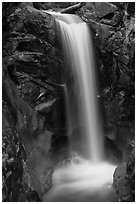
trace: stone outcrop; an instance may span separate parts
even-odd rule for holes
[[[132,16],[130,11],[132,6],[132,11],[134,8],[134,3],[121,4],[115,5],[111,3],[97,2],[95,3],[91,2],[83,6],[78,13],[84,21],[88,23],[91,30],[97,55],[98,65],[98,70],[99,78],[101,89],[101,97],[103,100],[103,105],[105,106],[106,118],[109,118],[110,122],[120,125],[121,121],[134,121],[134,73],[135,51],[135,23],[134,10],[132,14]],[[106,99],[110,98],[110,103]]]
[[[133,130],[134,122],[134,73],[135,65],[134,67],[135,57],[135,30],[134,3],[116,3],[94,2],[88,2],[77,12],[84,21],[88,23],[94,43],[97,56],[98,77],[100,84],[100,97],[102,101],[104,109],[105,116],[104,121],[107,128],[110,126],[115,126],[119,136],[123,137],[123,135],[128,133],[121,133],[126,129],[129,134],[128,139],[126,135],[126,140],[130,139],[124,146],[130,143],[134,136]],[[123,140],[121,137],[121,141]]]
[[[134,117],[135,109],[134,105],[135,99],[134,87],[135,61],[135,6],[134,2],[120,3],[88,2],[77,12],[84,21],[88,23],[90,28],[92,37],[93,37],[97,55],[98,74],[100,83],[100,97],[102,101],[104,109],[104,125],[106,130],[105,133],[106,138],[105,142],[108,158],[111,161],[119,163],[120,159],[125,163],[122,165],[118,166],[114,174],[114,187],[119,198],[119,201],[134,201],[134,188],[135,190],[134,181],[134,158],[135,154],[133,150],[132,145],[135,136],[134,129]]]
[[[135,150],[133,145],[132,151],[129,158],[128,162],[121,165],[117,167],[114,173],[114,176],[113,185],[115,189],[118,196],[120,202],[134,202],[135,200]]]
[[[4,158],[3,162],[4,174],[4,201],[17,201],[21,198],[26,201],[31,198],[23,198],[23,184],[22,183],[27,174],[28,179],[28,185],[39,193],[39,197],[51,187],[52,181],[53,166],[51,156],[52,147],[51,140],[54,141],[53,135],[58,134],[62,134],[65,123],[64,112],[62,111],[64,102],[64,89],[62,85],[63,81],[61,70],[62,68],[62,56],[57,46],[56,33],[56,26],[54,18],[50,15],[40,11],[34,8],[32,3],[3,3],[3,136]],[[13,164],[13,173],[7,170],[7,166]],[[15,183],[8,184],[12,178]],[[18,180],[19,176],[21,180],[19,187]],[[23,159],[21,155],[25,155]],[[15,166],[17,162],[19,166]],[[8,150],[9,147],[11,154]]]
[[[63,57],[55,20],[52,16],[43,11],[50,9],[57,11],[61,11],[76,4],[72,2],[33,2],[18,3],[6,2],[2,4],[3,10],[3,54],[3,116],[3,201],[40,201],[41,196],[51,187],[54,164],[67,156],[68,139],[66,133],[64,96]],[[99,95],[104,107],[104,122],[106,141],[106,146],[113,159],[123,159],[125,164],[117,168],[114,175],[114,185],[120,201],[134,201],[134,152],[131,147],[132,141],[134,138],[134,69],[135,55],[135,19],[134,2],[114,2],[116,3],[96,2],[89,2],[83,4],[76,12],[89,26],[95,47],[95,51],[97,56],[97,69],[100,86]],[[113,150],[111,153],[111,146]]]

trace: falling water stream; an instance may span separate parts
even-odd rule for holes
[[[67,96],[66,95],[68,114],[68,135],[73,131],[74,125],[77,126],[83,125],[84,129],[84,134],[85,144],[87,149],[88,157],[92,162],[97,162],[102,160],[103,152],[103,140],[101,128],[101,125],[99,125],[99,121],[97,105],[96,77],[95,75],[93,51],[89,32],[87,24],[82,21],[78,16],[74,15],[62,15],[62,20],[58,20],[59,25],[60,27],[63,45],[63,49],[67,60],[68,66],[69,71],[67,75],[68,76],[70,71],[72,73],[72,77],[66,82],[66,86]],[[73,88],[68,86],[73,78]]]
[[[49,192],[43,198],[44,201],[65,201],[69,202],[75,201],[79,202],[83,201],[115,201],[115,197],[113,193],[113,189],[111,187],[113,178],[113,174],[115,167],[104,160],[103,132],[99,112],[97,96],[97,88],[95,68],[94,57],[94,51],[91,39],[91,35],[87,24],[81,20],[81,18],[75,15],[54,13],[59,31],[60,36],[63,47],[65,65],[66,85],[67,128],[68,127],[67,133],[70,138],[70,151],[75,152],[79,149],[76,156],[72,158],[70,164],[65,166],[59,167],[54,171],[53,178],[53,186]]]

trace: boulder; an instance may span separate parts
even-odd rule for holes
[[[127,163],[124,163],[117,167],[115,171],[113,176],[114,180],[113,181],[113,185],[115,189],[116,193],[118,196],[120,202],[134,202],[135,200],[135,153],[134,148],[131,153],[130,157]]]
[[[87,2],[78,12],[78,13],[84,21],[89,22],[91,20],[102,23],[108,25],[115,26],[119,24],[121,19],[123,15],[122,11],[118,9],[118,7],[111,3],[103,2]]]
[[[50,156],[50,152],[51,146],[50,141],[54,130],[54,135],[58,130],[58,125],[60,122],[56,113],[62,107],[63,99],[62,78],[61,74],[62,64],[62,55],[56,43],[56,28],[55,19],[50,15],[33,7],[33,3],[5,3],[3,5],[3,111],[4,115],[3,120],[3,128],[13,128],[18,134],[18,139],[23,147],[25,154],[25,158],[20,157],[20,161],[22,164],[14,170],[14,174],[10,176],[10,180],[18,180],[18,171],[23,171],[20,175],[19,187],[18,192],[16,189],[18,185],[13,188],[8,187],[8,194],[4,187],[5,194],[3,199],[6,201],[28,201],[30,192],[37,192],[36,200],[39,197],[52,186],[52,179],[53,167]],[[23,184],[24,179],[23,175],[27,174],[31,182],[27,180],[26,184]],[[11,151],[14,145],[6,143],[5,151],[7,151],[9,144]],[[23,151],[20,146],[15,149],[20,150],[19,153]],[[54,105],[58,97],[59,100],[58,105]],[[13,155],[14,160],[17,155]],[[8,155],[11,153],[7,152],[5,153]],[[7,165],[8,158],[7,159],[5,164]],[[13,139],[13,143],[17,144]],[[14,175],[17,179],[13,179]],[[4,171],[4,177],[6,174]],[[25,168],[22,166],[26,165]]]

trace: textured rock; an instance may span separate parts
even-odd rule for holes
[[[78,13],[82,18],[84,21],[89,22],[90,20],[94,20],[94,21],[102,23],[107,25],[116,26],[119,24],[123,14],[118,8],[118,7],[110,3],[104,2],[88,2],[90,3],[86,3],[85,6],[82,7]]]
[[[35,8],[41,10],[46,10],[50,9],[51,10],[52,9],[54,11],[59,11],[63,9],[78,3],[74,2],[33,2],[34,9]]]
[[[3,182],[2,197],[3,201],[9,202],[11,201],[16,202],[18,201],[21,194],[22,189],[23,173],[23,160],[25,157],[25,152],[21,142],[18,134],[15,128],[6,126],[3,125],[3,132],[2,151],[3,155],[2,156],[2,174],[3,172],[2,178]],[[4,112],[3,115],[5,116]]]
[[[25,159],[19,158],[15,159],[24,162],[19,169],[23,171],[22,175],[27,173],[31,181],[27,184],[23,184],[21,179],[20,184],[19,192],[15,192],[14,188],[8,188],[9,192],[2,199],[10,201],[27,200],[20,191],[25,193],[27,195],[24,185],[31,185],[33,189],[37,191],[40,197],[51,187],[52,183],[53,166],[50,158],[51,140],[52,135],[59,132],[65,121],[61,110],[63,98],[62,77],[61,78],[62,58],[61,53],[57,47],[55,36],[56,36],[56,27],[54,18],[50,15],[33,8],[33,3],[3,3],[3,114],[3,129],[13,127],[18,133],[18,138],[23,146],[25,154]],[[16,198],[8,197],[11,192],[13,196],[16,195]],[[18,170],[15,170],[14,174],[16,175]],[[24,163],[26,165],[25,170],[23,167]],[[14,175],[10,178],[14,180]],[[9,157],[9,152],[6,153]],[[9,147],[6,146],[5,149]]]
[[[120,5],[119,3],[115,5],[110,3],[101,3],[99,2],[95,3],[88,3],[78,12],[82,19],[89,23],[89,27],[92,32],[92,36],[94,40],[94,44],[96,48],[97,56],[97,63],[99,71],[98,72],[101,89],[101,98],[105,109],[106,119],[105,123],[111,123],[119,126],[120,121],[124,121],[128,122],[128,127],[133,122],[134,124],[134,71],[135,67],[134,62],[135,62],[134,35],[135,30],[134,27],[134,14],[127,13],[129,4],[124,4]],[[133,4],[131,8],[134,8]],[[113,13],[113,15],[109,15]]]
[[[120,202],[125,201],[132,201],[130,196],[131,192],[130,191],[130,187],[128,183],[127,184],[126,175],[126,164],[124,164],[120,166],[115,170],[114,177],[114,187],[116,190],[116,192],[119,196],[119,200]]]
[[[45,13],[43,10],[50,9],[57,11],[76,3],[51,2],[33,3],[29,2],[19,3],[5,2],[2,4],[3,10],[3,92],[3,129],[4,141],[12,141],[10,143],[4,142],[4,182],[3,201],[33,201],[32,196],[38,201],[42,194],[50,188],[52,184],[51,180],[53,169],[51,158],[57,161],[68,158],[68,139],[65,130],[65,119],[64,86],[62,53],[60,49],[60,40],[56,30],[56,26],[54,18],[50,15]],[[134,88],[135,44],[135,33],[134,2],[123,3],[87,2],[76,12],[84,21],[88,23],[93,37],[97,55],[99,79],[101,86],[100,97],[102,100],[105,111],[105,124],[113,124],[120,127],[121,122],[127,122],[129,127],[133,126],[130,130],[134,129]],[[111,156],[119,159],[121,154],[122,148],[126,148],[124,161],[129,162],[115,172],[114,181],[120,200],[133,200],[134,194],[134,153],[129,161],[132,148],[128,147],[129,141],[125,141],[124,138],[127,134],[125,129],[127,125],[122,125],[122,131],[116,131],[116,138],[112,138],[106,145]],[[5,168],[11,165],[13,168],[13,174]],[[25,175],[27,175],[26,184],[21,185]],[[12,178],[15,183],[15,189],[11,182]],[[16,168],[16,163],[21,164]],[[133,131],[130,139],[133,139]],[[123,179],[126,173],[126,181]],[[120,180],[116,176],[120,174]],[[13,147],[17,143],[16,149]],[[24,198],[24,194],[29,195]],[[122,146],[123,140],[125,147]],[[115,141],[118,136],[118,142]],[[128,190],[130,194],[126,195]],[[9,130],[8,134],[5,130]],[[56,154],[59,155],[57,159]]]
[[[108,139],[110,138],[105,138],[105,143],[104,141],[105,145],[104,143],[105,149],[105,159],[111,163],[115,164],[117,165],[121,163],[122,159],[122,153],[118,148],[114,142],[115,141]]]
[[[130,143],[134,138],[134,132],[132,126],[134,123],[134,90],[135,50],[134,46],[135,38],[134,20],[135,20],[134,14],[135,8],[134,3],[126,3],[122,2],[118,3],[90,2],[85,4],[78,12],[82,19],[89,24],[89,28],[90,28],[96,49],[97,57],[98,72],[100,84],[100,98],[102,99],[105,114],[104,122],[107,128],[109,128],[108,124],[113,124],[116,128],[107,133],[106,137],[107,136],[105,144],[106,146],[108,158],[111,161],[115,159],[116,163],[122,159],[126,162],[124,165],[118,166],[115,172],[114,177],[114,185],[120,201],[134,201],[134,154],[131,147]],[[131,169],[128,172],[128,166]]]
[[[120,151],[122,154],[124,158],[124,155],[127,149],[133,138],[133,136],[130,130],[130,127],[124,123],[125,124],[122,124],[118,126],[110,124],[108,125],[107,126],[105,130],[105,137],[106,137],[112,141]]]
[[[129,160],[127,164],[125,163],[117,167],[114,173],[114,178],[113,185],[115,189],[118,196],[120,202],[134,202],[135,200],[135,157],[134,159],[135,155],[134,148],[130,156]]]

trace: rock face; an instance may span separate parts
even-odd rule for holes
[[[3,87],[3,145],[3,201],[40,201],[41,196],[52,186],[52,176],[54,164],[67,156],[68,139],[66,134],[65,113],[63,57],[59,38],[54,18],[42,10],[51,9],[60,11],[67,7],[76,4],[72,2],[64,3],[65,2],[19,3],[6,2],[2,4],[3,12],[3,73]],[[116,169],[114,176],[114,186],[121,201],[134,201],[134,154],[131,147],[131,143],[134,138],[134,92],[135,32],[134,2],[124,2],[109,3],[101,2],[89,2],[84,4],[76,12],[84,21],[88,23],[91,34],[94,40],[95,50],[97,57],[97,71],[100,84],[99,95],[103,104],[105,135],[108,158],[111,160],[116,158],[121,159],[126,163]]]
[[[134,202],[135,200],[135,150],[133,147],[132,152],[131,156],[130,154],[129,160],[126,165],[126,163],[125,163],[117,167],[114,173],[114,178],[113,185],[116,190],[117,195],[118,195],[120,203],[121,202]]]
[[[92,36],[94,40],[94,44],[96,49],[98,70],[97,70],[100,87],[100,98],[102,101],[104,111],[104,124],[105,128],[109,129],[109,127],[114,126],[113,130],[109,132],[106,136],[113,141],[113,142],[121,152],[123,155],[127,147],[130,143],[134,136],[134,111],[135,113],[134,100],[135,95],[134,92],[134,72],[135,68],[134,64],[135,60],[135,30],[134,3],[116,3],[94,2],[87,3],[77,12],[85,22],[87,22],[91,31]]]
[[[53,166],[49,152],[52,151],[51,139],[54,134],[62,134],[65,122],[63,106],[64,102],[64,90],[62,85],[63,81],[61,70],[62,68],[62,58],[61,53],[57,47],[56,27],[54,18],[50,15],[40,11],[34,8],[32,3],[3,3],[3,139],[3,147],[4,157],[3,161],[4,175],[4,188],[3,201],[17,201],[21,198],[26,201],[31,198],[24,198],[22,193],[24,187],[22,183],[27,174],[29,180],[28,185],[39,193],[39,197],[51,187],[52,183],[51,177],[52,179]],[[7,166],[13,165],[13,172],[8,171]],[[18,177],[22,180],[18,183]],[[13,181],[16,183],[8,183]],[[10,150],[8,152],[8,146]]]
[[[134,96],[135,98],[134,91],[135,49],[135,26],[134,28],[135,19],[134,15],[135,11],[135,7],[134,3],[115,3],[117,4],[99,2],[93,3],[89,2],[78,11],[78,13],[82,18],[82,19],[88,23],[91,30],[98,57],[97,56],[98,64],[98,74],[101,87],[100,90],[100,95],[105,111],[104,124],[107,130],[106,135],[106,142],[105,144],[110,161],[114,160],[118,157],[117,163],[121,158],[125,164],[118,166],[114,174],[114,187],[119,198],[119,201],[134,201],[134,192],[135,188],[134,181],[135,177],[134,168],[134,151],[131,147],[134,139]]]

